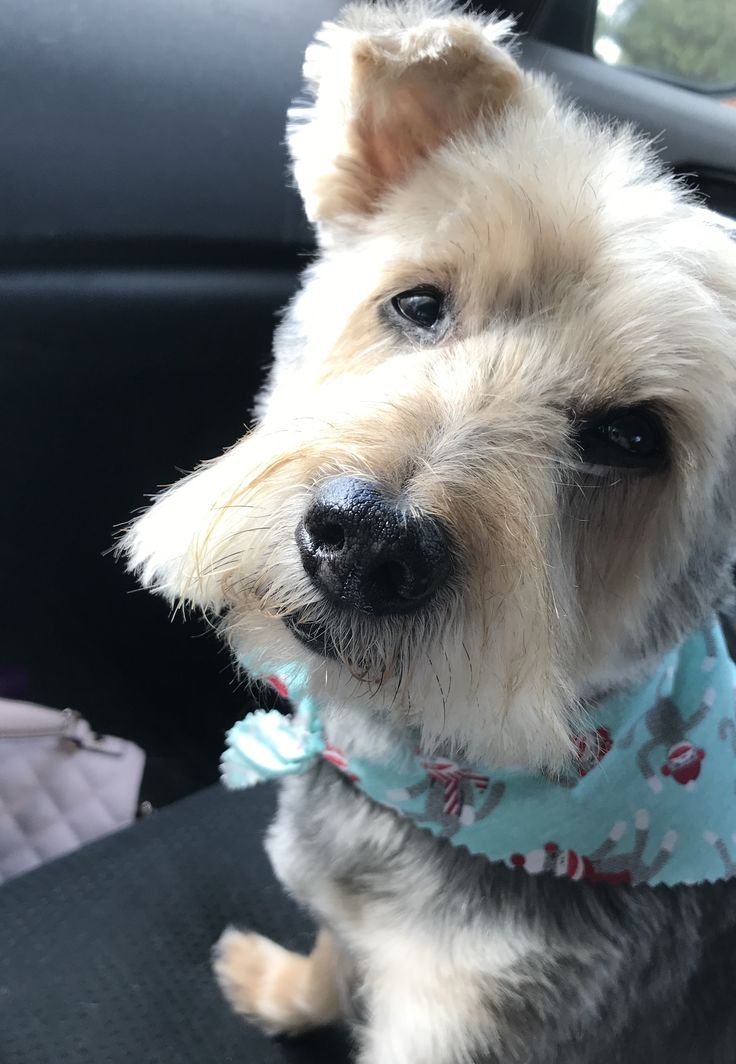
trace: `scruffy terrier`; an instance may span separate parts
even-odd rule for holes
[[[226,930],[216,953],[215,974],[233,1007],[269,1032],[294,1034],[344,1017],[353,1023],[362,1064],[725,1062],[736,1060],[736,892],[730,842],[699,823],[697,836],[724,861],[722,876],[681,875],[656,886],[624,864],[600,862],[551,838],[497,862],[454,843],[449,822],[465,831],[489,794],[495,773],[523,772],[562,793],[572,763],[580,785],[604,774],[618,736],[595,722],[595,706],[626,697],[729,599],[736,547],[736,249],[725,228],[666,173],[635,135],[582,116],[542,77],[521,71],[507,45],[509,25],[434,1],[352,6],[320,30],[304,65],[312,102],[293,110],[287,134],[297,183],[320,248],[276,333],[274,370],[258,404],[258,424],[242,441],[162,495],[133,526],[124,545],[144,584],[217,617],[237,655],[257,663],[297,662],[307,671],[333,755],[283,783],[267,847],[278,877],[321,926],[312,955],[298,956],[257,935]],[[690,718],[665,699],[643,719],[637,770],[649,793],[697,796],[715,754],[690,734],[713,703],[709,694]],[[436,831],[368,796],[336,762],[353,757],[383,759],[409,734],[441,790]],[[676,857],[674,830],[653,841],[657,869]],[[651,809],[635,812],[639,867]],[[615,848],[626,824],[602,824],[605,853]],[[719,727],[725,750],[736,731],[727,714]],[[490,767],[485,775],[454,771],[460,761]],[[734,807],[732,782],[720,804]]]

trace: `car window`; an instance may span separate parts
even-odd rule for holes
[[[605,63],[632,67],[725,98],[725,102],[736,103],[736,5],[731,0],[653,0],[598,0],[593,43],[595,55]]]

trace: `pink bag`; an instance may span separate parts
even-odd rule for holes
[[[84,719],[70,709],[59,711],[29,703],[0,699],[0,883],[85,843],[129,824],[135,817],[145,756],[138,746],[129,741],[95,734]]]

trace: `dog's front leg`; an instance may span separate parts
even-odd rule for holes
[[[231,927],[222,934],[214,950],[213,968],[220,987],[233,1010],[255,1023],[268,1033],[293,1035],[336,1021],[343,1014],[339,990],[337,953],[330,933],[324,929],[320,930],[312,953],[308,957],[288,950],[259,934],[241,932]]]
[[[440,956],[429,957],[424,950],[413,951],[411,943],[398,934],[395,951],[381,962],[371,965],[365,970],[362,991],[364,1017],[359,1064],[469,1064],[482,1054],[484,1060],[495,1035],[489,1004],[487,983],[474,972],[468,971]]]

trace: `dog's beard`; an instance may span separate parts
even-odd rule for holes
[[[429,607],[414,615],[377,617],[339,608],[318,599],[292,609],[264,611],[262,603],[235,604],[223,619],[223,634],[236,646],[253,626],[252,614],[255,607],[257,615],[279,620],[300,649],[306,648],[314,662],[327,661],[343,669],[352,679],[374,690],[386,686],[394,687],[393,701],[399,697],[404,687],[408,686],[416,669],[432,669],[432,649],[455,637],[453,620],[460,608],[455,593],[447,590]]]
[[[321,600],[308,582],[301,595],[292,580],[293,597],[279,593],[277,610],[273,590],[261,586],[262,598],[251,595],[234,603],[222,620],[222,631],[242,662],[270,668],[298,659],[311,671],[314,693],[323,703],[337,707],[351,706],[364,715],[419,729],[423,750],[452,749],[476,760],[507,765],[537,765],[557,771],[569,755],[569,725],[578,707],[558,669],[543,663],[540,653],[523,653],[523,647],[532,647],[531,633],[520,636],[519,623],[526,629],[525,612],[516,599],[492,598],[480,588],[442,591],[431,606],[414,615],[375,617],[344,610]],[[289,581],[278,581],[282,593]]]

